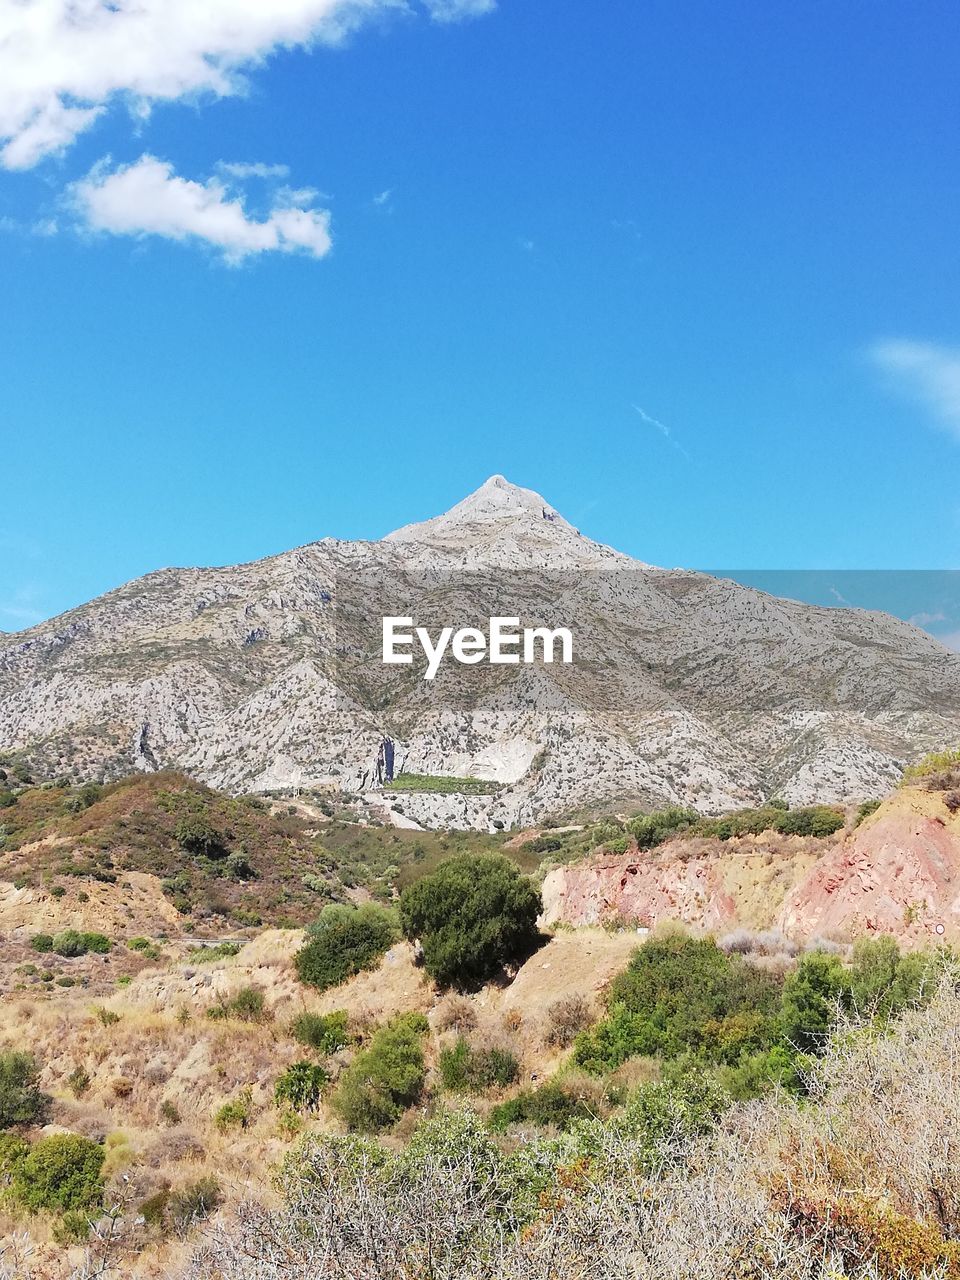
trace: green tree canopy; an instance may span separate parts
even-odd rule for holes
[[[400,907],[403,930],[408,939],[420,939],[426,969],[441,985],[473,990],[499,973],[505,965],[520,961],[535,948],[539,936],[536,921],[543,905],[538,891],[505,856],[460,855],[443,863],[435,872],[422,878],[403,892]]]

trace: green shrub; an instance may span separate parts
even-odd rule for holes
[[[473,990],[500,972],[504,966],[523,960],[536,946],[539,939],[536,921],[542,907],[539,891],[504,856],[460,855],[441,864],[439,868],[403,891],[400,910],[404,932],[409,939],[420,939],[426,969],[441,985]]]
[[[105,954],[112,949],[112,942],[105,935],[95,932],[81,932],[71,929],[65,929],[52,938],[52,950],[65,958],[75,958],[90,952]]]
[[[654,813],[636,816],[628,821],[627,830],[642,850],[654,847],[677,833],[694,825],[699,819],[697,811],[673,806]]]
[[[167,1123],[173,1125],[180,1123],[181,1117],[179,1110],[173,1102],[168,1099],[164,1099],[161,1103],[159,1109],[159,1116]]]
[[[265,1003],[265,997],[263,991],[252,986],[247,986],[240,989],[232,999],[221,1001],[207,1010],[207,1017],[214,1019],[221,1019],[232,1017],[249,1022],[262,1022],[271,1017]]]
[[[843,828],[845,820],[842,811],[829,806],[820,805],[791,810],[781,814],[775,825],[775,829],[782,834],[821,837],[830,835]]]
[[[439,1070],[444,1087],[452,1091],[465,1092],[480,1092],[493,1087],[505,1087],[515,1082],[519,1074],[519,1064],[514,1054],[503,1048],[473,1048],[465,1038],[459,1037],[455,1046],[442,1049],[439,1059]]]
[[[217,1129],[222,1133],[226,1132],[233,1128],[241,1128],[245,1129],[248,1125],[252,1114],[252,1093],[248,1088],[235,1098],[222,1105],[215,1114],[214,1119]]]
[[[54,940],[52,935],[48,933],[39,933],[32,936],[30,940],[30,944],[33,949],[40,953],[48,953],[53,951],[53,946]]]
[[[14,1172],[12,1185],[15,1198],[29,1210],[57,1212],[92,1210],[101,1206],[103,1195],[102,1169],[106,1152],[102,1145],[76,1134],[58,1134],[37,1140]]]
[[[0,1188],[10,1185],[12,1178],[29,1152],[29,1144],[18,1135],[7,1132],[0,1134]]]
[[[669,1059],[691,1052],[708,1061],[734,1065],[743,1054],[767,1048],[775,1039],[779,984],[776,979],[736,955],[726,955],[712,939],[696,939],[677,935],[649,941],[636,950],[626,971],[613,980],[608,993],[608,1016],[592,1029],[580,1033],[575,1040],[574,1061],[590,1072],[613,1070],[634,1055],[653,1055]]]
[[[301,981],[322,991],[341,984],[353,975],[376,967],[381,957],[399,936],[395,913],[374,903],[357,907],[331,904],[325,908],[309,931],[310,939],[295,957],[296,970]]]
[[[205,812],[192,812],[183,816],[176,825],[174,834],[177,841],[186,852],[215,860],[225,857],[227,852],[225,836],[210,820]]]
[[[231,1011],[235,1017],[245,1021],[262,1021],[266,1016],[265,998],[263,991],[250,985],[240,989],[230,1003]]]
[[[293,1063],[278,1079],[275,1086],[275,1101],[278,1106],[288,1106],[296,1111],[316,1111],[319,1107],[323,1091],[329,1081],[329,1075],[323,1066],[304,1059]]]
[[[858,807],[855,818],[854,826],[859,826],[863,821],[880,807],[881,801],[877,799],[863,801]]]
[[[802,956],[795,970],[788,975],[784,985],[780,1018],[780,1033],[786,1043],[802,1053],[817,1053],[823,1050],[839,1009],[849,1004],[850,981],[838,956],[814,950]]]
[[[203,963],[232,957],[238,954],[241,949],[241,944],[227,941],[212,945],[199,945],[188,950],[186,954],[187,958],[195,962]]]
[[[369,1047],[358,1055],[343,1074],[331,1100],[331,1105],[352,1131],[374,1133],[389,1127],[397,1121],[404,1110],[419,1098],[426,1077],[421,1039],[429,1027],[426,1019],[418,1014],[403,1014],[393,1019],[375,1034]]]
[[[347,1046],[351,1039],[348,1029],[349,1016],[346,1011],[339,1010],[326,1014],[305,1012],[296,1018],[291,1026],[291,1033],[298,1042],[324,1055],[332,1054]]]
[[[76,1066],[69,1074],[66,1078],[66,1082],[75,1098],[80,1098],[87,1090],[91,1082],[91,1078],[88,1072],[81,1066]]]
[[[30,1053],[21,1051],[0,1052],[0,1130],[22,1125],[41,1123],[49,1106],[50,1098],[39,1089],[40,1068],[36,1060]]]
[[[571,1090],[554,1081],[549,1081],[535,1089],[522,1091],[512,1098],[493,1108],[489,1117],[490,1127],[501,1133],[512,1125],[522,1123],[540,1126],[552,1126],[565,1131],[574,1121],[591,1119],[593,1114],[588,1105]]]
[[[67,1210],[53,1227],[52,1233],[55,1243],[67,1246],[82,1243],[88,1238],[91,1224],[90,1213],[78,1210]]]

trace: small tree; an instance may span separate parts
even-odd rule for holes
[[[36,1123],[43,1119],[51,1099],[39,1089],[39,1065],[30,1053],[18,1051],[0,1052],[0,1129],[6,1129],[16,1126]]]
[[[406,937],[421,940],[426,970],[442,985],[473,990],[500,972],[505,965],[523,960],[536,946],[539,937],[536,922],[542,908],[540,894],[506,857],[463,855],[446,860],[436,871],[404,890],[401,900],[401,920]]]
[[[849,980],[838,956],[815,950],[804,955],[793,972],[787,978],[784,985],[780,1018],[782,1037],[791,1045],[803,1053],[821,1053],[837,1016],[838,1009],[849,1002],[850,992]]]

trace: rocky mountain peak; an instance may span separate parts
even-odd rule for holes
[[[510,483],[503,475],[495,474],[487,479],[482,485],[443,514],[425,521],[405,526],[387,535],[384,541],[448,541],[451,536],[477,525],[503,525],[534,523],[571,531],[573,527],[542,496],[534,491]]]

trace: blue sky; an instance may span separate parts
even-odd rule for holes
[[[253,0],[144,0],[139,15],[90,0],[95,40],[69,27],[66,0],[29,0],[0,17],[0,419],[6,499],[0,517],[0,629],[20,629],[156,567],[250,560],[328,535],[369,538],[447,508],[495,471],[538,490],[588,534],[655,564],[755,568],[956,569],[960,536],[960,163],[960,36],[954,3],[770,2],[525,0],[276,0],[276,21]]]

